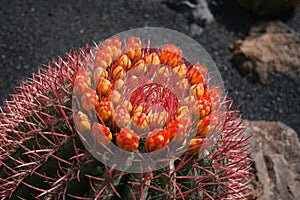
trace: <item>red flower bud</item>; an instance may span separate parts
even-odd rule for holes
[[[146,145],[145,147],[147,152],[150,152],[158,150],[164,147],[169,144],[170,140],[170,136],[167,130],[157,130],[157,129],[152,132],[149,133],[146,140]]]
[[[109,98],[104,98],[106,99],[101,100],[97,106],[96,107],[96,111],[97,113],[99,118],[105,122],[106,122],[112,119],[113,105]]]
[[[193,66],[188,70],[187,77],[191,84],[202,83],[206,82],[205,81],[205,79],[207,75],[207,71],[205,66],[198,64],[197,64]]]
[[[120,132],[117,134],[116,135],[116,145],[124,150],[131,152],[137,150],[137,149],[139,145],[139,139],[140,139],[138,135],[133,131],[127,128],[122,128]]]

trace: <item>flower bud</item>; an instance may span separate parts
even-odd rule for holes
[[[164,66],[162,68],[161,66],[158,70],[157,75],[159,78],[159,80],[164,81],[170,76],[170,72],[169,68],[168,68]]]
[[[185,78],[178,80],[175,85],[176,87],[176,91],[179,91],[179,93],[183,91],[189,90],[188,89],[190,84],[189,83],[187,79]]]
[[[157,128],[161,128],[164,127],[167,121],[168,117],[168,113],[165,111],[163,111],[159,113],[154,113],[149,116],[149,126],[153,129]]]
[[[107,49],[106,45],[102,44],[96,52],[95,55],[94,67],[96,68],[99,67],[103,67],[101,68],[107,69],[112,63],[112,56],[110,52],[109,53],[109,49]]]
[[[88,74],[85,69],[81,69],[77,71],[78,72],[74,75],[73,82],[73,91],[76,96],[81,96],[83,93],[84,89],[90,87],[91,85],[90,79],[88,75]]]
[[[121,95],[117,90],[113,90],[112,93],[112,98],[111,96],[112,102],[114,105],[118,105],[120,103],[121,99]]]
[[[202,83],[198,83],[196,84],[195,84],[191,86],[191,90],[197,99],[199,99],[203,96],[205,88],[204,90],[204,84]]]
[[[112,56],[113,60],[117,58],[121,55],[122,51],[122,45],[121,41],[119,37],[114,37],[109,39],[108,38],[105,42],[105,45],[108,47],[110,47],[110,53]]]
[[[92,137],[94,140],[94,142],[105,144],[108,144],[112,139],[112,134],[109,128],[99,123],[95,122],[93,125],[91,132]]]
[[[98,81],[97,89],[96,89],[98,94],[100,97],[105,96],[106,96],[108,92],[112,89],[112,85],[110,81],[109,80],[104,78],[100,78],[99,83]]]
[[[191,155],[195,154],[199,155],[198,154],[205,139],[203,138],[194,138],[190,140],[189,143],[189,147],[187,151],[186,150],[186,155]]]
[[[122,78],[126,75],[126,71],[124,70],[122,66],[118,66],[112,69],[112,74],[111,72],[112,78],[113,80],[117,80]]]
[[[186,77],[187,72],[187,68],[185,64],[180,64],[182,65],[179,65],[173,68],[174,72],[180,76],[182,77]]]
[[[152,53],[147,56],[146,57],[145,62],[146,60],[146,64],[151,64],[156,65],[160,64],[160,59],[158,55],[156,54],[158,53]]]
[[[145,61],[141,59],[132,66],[132,70],[134,70],[133,73],[134,71],[134,75],[139,76],[144,74],[145,72],[146,74],[147,68],[146,64],[145,66]]]
[[[82,133],[87,132],[91,130],[91,126],[90,121],[87,115],[80,111],[75,115],[74,116],[74,123],[80,133]]]
[[[97,86],[100,79],[101,78],[107,79],[108,77],[108,73],[104,68],[100,67],[95,67],[97,68],[94,68],[92,76],[93,78],[93,82],[95,86]]]
[[[164,147],[169,144],[170,140],[170,137],[167,131],[165,130],[159,130],[157,129],[152,132],[149,133],[146,139],[146,145],[145,147],[147,152],[150,152],[158,150]]]
[[[112,103],[109,98],[106,98],[100,101],[98,106],[96,106],[96,111],[98,115],[99,118],[105,122],[106,122],[112,119],[113,107]]]
[[[113,89],[118,91],[122,91],[124,84],[124,80],[123,79],[120,79],[116,80],[113,86],[115,87]]]
[[[149,125],[149,121],[146,114],[142,112],[136,112],[138,113],[134,113],[132,117],[133,126],[139,129],[143,129]]]
[[[125,47],[125,52],[126,54],[131,60],[138,59],[141,57],[142,53],[142,43],[140,39],[141,38],[135,37],[129,37],[127,41]]]
[[[177,135],[181,132],[179,131],[183,131],[183,126],[181,122],[181,120],[172,120],[168,125],[166,131],[167,129],[167,131],[170,136],[170,140],[171,140]]]
[[[129,111],[126,105],[123,104],[118,106],[117,107],[114,114],[115,114],[114,119],[115,117],[115,121],[116,121],[118,126],[120,127],[124,127],[125,126],[129,123],[131,119]]]
[[[206,67],[202,65],[198,64],[197,64],[193,66],[188,70],[187,77],[188,78],[190,83],[193,84],[200,83],[204,83],[205,81],[205,80],[207,73]]]
[[[117,134],[116,135],[116,145],[120,148],[126,151],[132,152],[136,150],[138,150],[137,149],[139,145],[139,139],[140,139],[138,135],[133,131],[127,128],[122,128],[120,132]]]
[[[209,134],[213,132],[220,124],[221,119],[220,117],[220,113],[218,112],[213,112],[199,121],[198,126],[197,135],[199,135],[201,137],[205,137]]]
[[[90,88],[85,88],[85,89],[81,97],[81,104],[82,108],[86,111],[90,111],[94,110],[96,105],[97,105],[99,100],[99,96],[96,93],[96,91]]]
[[[126,55],[122,55],[116,62],[117,67],[118,66],[120,66],[126,71],[128,71],[131,67],[132,64],[130,58]]]
[[[179,63],[181,59],[182,54],[182,50],[178,47],[172,44],[167,44],[162,47],[160,58],[162,64],[172,67],[176,67]]]

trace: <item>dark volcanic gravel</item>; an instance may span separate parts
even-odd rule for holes
[[[89,42],[102,40],[116,33],[137,27],[152,26],[170,28],[189,35],[190,25],[193,21],[186,19],[184,14],[177,10],[170,8],[160,0],[140,0],[94,1],[90,0],[70,1],[61,1],[55,0],[51,1],[33,0],[22,1],[0,0],[0,100],[6,99],[16,85],[25,77],[36,71],[40,64],[45,64],[63,53],[83,46]],[[300,80],[273,73],[269,74],[269,85],[264,85],[251,81],[246,77],[241,77],[230,61],[230,52],[227,47],[237,39],[246,37],[250,26],[258,22],[257,18],[234,5],[233,0],[227,1],[214,1],[219,3],[211,3],[210,8],[216,21],[203,27],[203,33],[194,37],[212,56],[220,70],[227,90],[234,100],[235,106],[239,105],[244,118],[254,120],[279,120],[290,126],[300,133]],[[300,31],[300,7],[293,14],[280,17],[295,30]]]

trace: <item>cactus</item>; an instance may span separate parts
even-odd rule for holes
[[[290,11],[297,5],[299,5],[299,0],[237,0],[238,3],[243,7],[249,10],[258,15],[265,16],[272,16],[286,12]]]
[[[231,111],[231,101],[224,97],[221,90],[216,86],[210,86],[208,72],[204,65],[191,63],[184,59],[180,48],[172,44],[164,44],[156,50],[144,45],[139,37],[129,37],[123,46],[119,37],[114,37],[92,48],[88,45],[84,48],[61,57],[44,67],[30,78],[25,79],[11,96],[11,100],[5,102],[4,107],[0,114],[0,199],[209,199],[219,199],[228,198],[245,199],[248,195],[249,174],[251,169],[248,154],[248,138],[243,137],[243,128],[238,110]],[[173,145],[177,150],[185,145],[184,151],[179,151],[178,156],[166,161],[166,165],[155,170],[141,171],[135,173],[119,170],[116,165],[111,166],[96,159],[89,149],[107,148],[112,145],[129,153],[154,153]],[[176,95],[166,87],[162,88],[159,81],[167,79],[171,82],[178,91],[187,91]],[[151,108],[150,102],[155,102],[163,107]],[[138,81],[146,84],[137,88],[133,87]],[[159,78],[154,82],[148,81],[154,76]],[[97,117],[92,121],[92,114]],[[123,100],[129,94],[128,98]]]

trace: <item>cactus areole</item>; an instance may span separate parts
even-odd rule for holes
[[[238,111],[231,111],[231,101],[226,97],[221,77],[216,66],[206,51],[192,39],[178,32],[162,28],[140,28],[123,32],[95,45],[68,54],[40,69],[38,73],[25,80],[11,96],[11,100],[5,102],[3,111],[0,112],[0,195],[1,199],[221,199],[225,198],[244,199],[248,196],[250,161],[248,157],[248,138],[243,137],[243,129]]]

